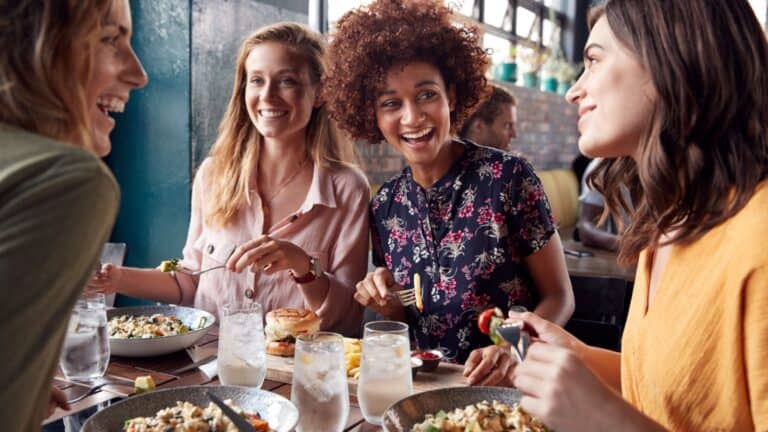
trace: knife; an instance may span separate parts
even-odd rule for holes
[[[239,432],[256,432],[255,428],[243,417],[236,413],[232,408],[227,405],[219,398],[212,393],[206,391],[205,393],[208,398],[221,409],[224,415],[230,419],[234,425],[238,428]]]

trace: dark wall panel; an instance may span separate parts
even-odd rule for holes
[[[112,135],[113,150],[107,161],[119,182],[121,190],[121,206],[111,241],[127,242],[126,266],[151,267],[158,265],[161,260],[180,255],[186,236],[190,209],[189,188],[190,181],[189,122],[189,22],[190,10],[187,2],[171,0],[131,0],[134,28],[133,45],[149,76],[147,87],[133,92],[124,114],[117,116],[117,126]],[[123,299],[119,303],[132,303]]]
[[[265,25],[281,21],[294,21],[306,24],[308,18],[306,12],[297,12],[291,2],[282,7],[251,0],[214,1],[202,0],[192,0],[192,51],[191,55],[192,97],[191,115],[192,123],[192,157],[193,167],[199,166],[216,138],[218,127],[232,91],[235,63],[239,47],[243,39],[253,31]]]

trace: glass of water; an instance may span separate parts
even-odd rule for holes
[[[266,374],[265,338],[263,330],[263,316],[261,304],[255,303],[233,306],[226,305],[221,308],[217,366],[220,382],[225,385],[239,385],[259,388],[263,384]]]
[[[291,397],[292,402],[297,406],[300,416],[297,432],[325,431],[330,432],[341,432],[346,425],[349,412],[349,398],[344,353],[343,337],[339,334],[327,332],[319,332],[312,335],[301,335],[297,337],[294,358],[294,367]]]
[[[102,377],[106,371],[110,355],[110,350],[107,329],[107,320],[104,293],[85,293],[77,300],[71,314],[62,350],[60,356],[60,367],[66,378],[74,380],[92,380]]]
[[[358,400],[362,412],[367,422],[381,426],[383,412],[391,405],[412,393],[412,379],[410,363],[410,349],[408,325],[402,322],[388,321],[376,321],[365,324],[361,359],[360,374],[357,387]]]

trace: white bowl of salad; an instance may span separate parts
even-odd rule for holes
[[[194,308],[171,305],[156,305],[115,308],[107,311],[107,330],[112,355],[128,357],[148,357],[168,354],[192,346],[205,335],[216,320],[214,316],[208,312]]]

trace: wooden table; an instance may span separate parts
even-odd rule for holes
[[[125,385],[110,385],[77,403],[72,406],[72,410],[66,411],[59,409],[44,423],[51,423],[77,411],[93,407],[112,398],[131,395],[133,388],[133,381],[137,376],[152,375],[158,389],[195,385],[219,385],[218,377],[211,379],[199,369],[188,371],[178,376],[170,375],[169,372],[192,363],[186,352],[182,351],[170,355],[148,358],[112,357],[104,378],[124,381]],[[274,392],[290,399],[292,359],[281,358],[267,355],[267,377],[261,389]],[[442,363],[435,373],[419,374],[414,382],[414,392],[443,387],[465,385],[460,366]],[[382,429],[365,421],[356,399],[356,382],[350,381],[350,411],[345,431],[381,431]],[[88,387],[68,381],[58,373],[53,383],[65,392],[70,399],[82,394]],[[214,326],[197,344],[197,348],[203,353],[215,353],[218,342],[218,328]]]
[[[635,273],[635,267],[628,268],[620,266],[617,261],[617,253],[605,250],[588,247],[574,240],[570,234],[561,234],[562,241],[564,249],[579,251],[590,251],[594,256],[586,257],[576,257],[566,254],[566,262],[569,275],[574,276],[584,276],[609,277],[623,279],[630,282],[634,281]]]

